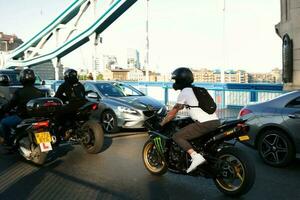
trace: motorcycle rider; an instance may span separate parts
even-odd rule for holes
[[[77,104],[77,103],[82,101],[85,100],[85,91],[84,87],[79,81],[77,71],[73,69],[67,69],[64,73],[64,83],[61,84],[58,89],[55,95],[55,97],[59,98],[60,99],[66,104]]]
[[[211,114],[208,114],[198,107],[192,107],[187,110],[188,114],[195,122],[186,126],[173,135],[173,140],[183,149],[191,156],[192,160],[191,164],[187,170],[187,174],[195,169],[201,164],[205,162],[205,158],[201,154],[196,152],[188,141],[206,134],[216,129],[220,125],[220,121],[215,113]],[[184,109],[186,105],[191,106],[198,106],[198,101],[193,91],[192,86],[194,79],[192,71],[188,68],[181,67],[172,72],[172,77],[175,81],[173,88],[181,91],[177,99],[177,103],[175,105],[172,109],[163,120],[160,125],[163,126],[167,123],[174,119],[176,115],[180,110]],[[205,101],[205,99],[202,100]]]
[[[11,99],[7,104],[2,106],[2,109],[8,111],[14,108],[16,108],[16,113],[3,118],[0,123],[0,137],[1,135],[5,138],[4,139],[0,139],[0,141],[10,144],[9,137],[11,127],[12,128],[17,126],[22,120],[22,119],[27,117],[26,108],[26,106],[27,102],[31,100],[36,98],[43,97],[43,93],[38,89],[34,86],[34,85],[36,78],[35,74],[33,70],[28,68],[28,69],[21,70],[19,79],[23,87],[15,91]]]

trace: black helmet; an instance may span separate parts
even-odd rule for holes
[[[3,86],[8,86],[9,84],[9,80],[10,82],[9,76],[4,74],[1,74],[0,77],[0,85]]]
[[[20,78],[19,76],[20,81],[23,86],[26,85],[34,85],[36,78],[34,71],[31,69],[25,69],[21,71],[20,74]]]
[[[174,82],[173,87],[175,90],[181,90],[185,88],[186,87],[190,87],[194,80],[193,74],[191,70],[189,68],[181,67],[182,68],[177,68],[176,70],[172,72],[172,76],[171,78],[175,80],[175,84]]]
[[[64,74],[64,79],[67,83],[74,84],[78,82],[79,81],[78,78],[77,71],[73,69],[69,69],[65,71]]]

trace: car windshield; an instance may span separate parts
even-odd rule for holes
[[[116,97],[137,96],[144,96],[144,94],[139,91],[131,86],[119,83],[97,83],[96,86],[101,93],[105,96]]]

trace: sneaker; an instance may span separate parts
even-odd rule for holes
[[[197,153],[198,154],[192,155],[192,162],[190,166],[187,170],[186,172],[189,173],[194,170],[200,165],[204,163],[206,161],[205,159],[201,154]]]

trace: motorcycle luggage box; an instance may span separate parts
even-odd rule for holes
[[[27,114],[31,117],[47,117],[53,115],[56,111],[60,109],[63,104],[61,100],[59,98],[51,97],[45,97],[41,98],[38,98],[31,100],[26,104]]]

